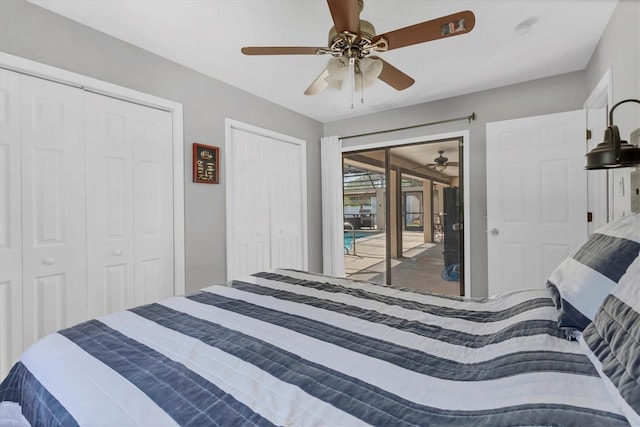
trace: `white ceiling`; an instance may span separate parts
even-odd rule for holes
[[[326,66],[328,56],[244,56],[239,52],[242,46],[326,46],[328,32],[333,23],[325,0],[28,0],[33,3],[249,92],[317,120],[325,122],[406,106],[578,70],[585,68],[616,5],[617,0],[366,0],[361,18],[373,23],[378,34],[467,9],[476,15],[476,27],[468,34],[407,47],[380,54],[387,61],[415,79],[417,83],[403,91],[397,91],[381,81],[365,91],[362,105],[358,95],[351,110],[351,93],[346,86],[341,91],[328,88],[319,95],[307,96],[302,93]],[[524,21],[535,21],[529,32],[520,36],[514,28]]]

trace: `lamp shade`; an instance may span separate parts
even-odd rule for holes
[[[609,125],[605,131],[604,141],[596,146],[591,152],[587,153],[586,158],[587,163],[585,169],[589,170],[604,169],[635,166],[640,164],[640,147],[630,144],[625,141],[621,141],[619,131],[617,126],[613,125],[613,114],[616,108],[623,104],[631,102],[640,104],[640,100],[636,99],[625,99],[615,104],[611,109],[609,113]]]
[[[349,61],[347,57],[336,57],[328,60],[327,66],[327,71],[329,75],[326,80],[330,82],[341,82],[347,78],[348,73],[349,69],[348,65]]]
[[[605,131],[604,141],[599,144],[591,151],[586,156],[586,165],[585,169],[589,170],[606,169],[631,166],[640,165],[640,148],[620,139],[619,131],[617,126],[609,126]]]
[[[364,87],[369,87],[374,83],[381,73],[383,68],[383,64],[381,60],[377,59],[373,59],[365,57],[360,59],[358,62],[358,72],[355,77],[355,90],[360,91]]]

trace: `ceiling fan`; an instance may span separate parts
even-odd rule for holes
[[[288,47],[284,46],[260,47],[242,47],[241,52],[246,55],[332,55],[327,67],[305,91],[306,95],[318,94],[330,85],[338,86],[349,77],[355,90],[370,84],[378,78],[398,90],[403,90],[411,86],[416,80],[374,54],[413,45],[467,33],[472,30],[475,24],[475,15],[470,11],[463,11],[377,35],[372,24],[358,17],[363,8],[363,0],[327,0],[334,25],[329,32],[328,47]]]
[[[439,171],[445,170],[449,166],[459,166],[459,162],[449,162],[448,158],[443,156],[445,150],[439,150],[438,152],[439,156],[434,159],[434,163],[430,163],[425,165],[425,166],[433,168]]]

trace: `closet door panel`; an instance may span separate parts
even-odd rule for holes
[[[134,306],[134,250],[133,211],[133,119],[132,104],[96,94],[86,93],[85,99],[87,206],[87,243],[88,299],[89,317],[96,317],[112,312],[126,309]]]
[[[39,338],[58,329],[86,320],[87,316],[85,217],[85,191],[82,92],[78,89],[26,76],[21,76],[22,191],[23,253],[24,344],[29,345]]]
[[[300,213],[303,191],[301,179],[301,149],[299,145],[273,139],[270,153],[272,158],[270,162],[271,168],[270,210],[271,224],[271,268],[288,268],[303,269],[302,217]]]
[[[22,351],[22,279],[21,196],[20,149],[20,76],[16,73],[0,70],[0,378],[4,377]]]
[[[271,269],[270,198],[270,169],[269,164],[270,138],[239,129],[232,128],[230,149],[228,153],[233,170],[227,174],[228,184],[227,203],[230,203],[233,214],[232,226],[228,229],[227,243],[229,252],[227,278],[232,279]]]
[[[172,130],[172,116],[167,112],[132,104],[133,154],[133,209],[135,244],[134,262],[135,266],[135,305],[144,304],[174,295],[173,244],[173,215]]]

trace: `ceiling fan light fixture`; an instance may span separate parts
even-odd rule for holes
[[[438,155],[438,157],[434,159],[434,163],[433,168],[437,171],[442,172],[447,168],[449,159],[448,158],[443,156],[444,152],[444,150],[438,150],[439,157]]]
[[[364,88],[372,86],[382,72],[383,64],[381,60],[364,57],[358,61],[358,67],[356,67],[355,82],[355,90],[360,91]]]
[[[374,59],[366,57],[360,59],[359,64],[360,71],[366,81],[375,81],[379,77],[382,72],[383,68],[383,62],[379,59]]]
[[[327,71],[329,75],[326,79],[328,83],[335,82],[340,82],[344,81],[347,77],[349,69],[348,65],[349,61],[344,57],[334,57],[330,58],[327,64]]]

